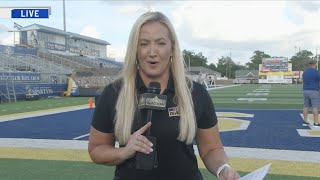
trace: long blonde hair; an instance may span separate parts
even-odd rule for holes
[[[115,136],[118,142],[123,145],[127,143],[131,134],[131,130],[135,111],[137,107],[137,102],[136,75],[138,69],[137,60],[137,54],[138,40],[141,27],[145,24],[151,22],[159,22],[164,24],[168,28],[173,49],[172,61],[169,66],[173,76],[175,89],[175,100],[176,98],[180,116],[179,133],[178,140],[190,144],[193,142],[196,132],[197,127],[195,118],[194,107],[191,94],[192,88],[192,80],[185,75],[185,65],[176,34],[172,25],[167,17],[163,14],[159,12],[149,12],[140,16],[135,23],[132,28],[128,42],[127,49],[124,61],[124,66],[121,73],[121,77],[123,82],[119,95],[116,106],[115,127]]]

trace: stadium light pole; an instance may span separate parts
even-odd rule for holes
[[[189,60],[188,64],[189,66],[188,70],[190,71],[190,58],[188,54],[188,60]]]
[[[317,48],[316,51],[316,57],[315,55],[316,60],[317,70],[319,69],[318,66],[318,61]]]
[[[230,77],[231,72],[230,68],[231,56],[231,50],[230,52],[230,59],[228,65],[228,69],[229,75]],[[229,77],[227,78],[229,79]]]
[[[65,33],[66,31],[66,23],[65,10],[65,0],[63,0],[63,15],[64,29]]]

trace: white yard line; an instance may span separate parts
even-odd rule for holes
[[[88,145],[88,141],[74,140],[62,140],[42,139],[34,139],[14,138],[0,138],[0,147],[12,147],[31,148],[41,148],[48,149],[46,148],[53,149],[87,149]]]
[[[206,90],[208,91],[217,89],[221,89],[230,87],[241,86],[239,85],[230,85],[228,86],[223,86],[217,87],[207,88]]]
[[[89,132],[88,134],[86,134],[73,138],[73,140],[81,139],[81,138],[89,136]]]
[[[271,160],[278,160],[289,161],[306,162],[310,162],[319,163],[320,161],[320,152],[312,151],[308,151],[288,150],[266,149],[258,148],[253,148],[233,147],[225,147],[225,149],[228,155],[228,157],[233,158],[231,157],[248,158],[260,159]]]
[[[312,151],[285,150],[270,149],[254,148],[232,147],[224,147],[227,154],[229,158],[249,158],[256,159],[275,160],[290,161],[301,162],[305,162],[320,163],[320,152]],[[31,148],[68,149],[75,149],[86,150],[88,146],[88,141],[84,140],[61,140],[39,139],[31,139],[9,138],[0,138],[0,147],[12,147]],[[196,146],[194,145],[195,154],[197,155],[199,154]],[[116,147],[118,147],[118,143],[116,143]]]

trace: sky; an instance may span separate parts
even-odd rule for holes
[[[135,1],[71,0],[65,0],[66,26],[67,31],[105,40],[111,44],[108,48],[108,56],[119,61],[123,61],[131,28],[137,18],[148,10],[159,11],[165,14],[171,21],[177,33],[181,48],[197,53],[201,52],[208,59],[208,64],[212,63],[216,64],[221,57],[231,57],[235,63],[244,64],[249,62],[255,50],[263,51],[272,56],[281,56],[289,58],[300,50],[308,50],[315,54],[320,52],[320,1],[252,1],[220,1],[216,0],[198,1],[187,0],[183,1]],[[0,0],[0,7],[14,7],[51,6],[51,14],[49,19],[0,19],[0,44],[7,45],[13,45],[13,33],[8,31],[13,30],[14,21],[24,27],[35,23],[63,30],[63,0],[38,1],[32,0]]]

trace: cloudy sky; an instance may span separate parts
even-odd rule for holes
[[[223,1],[128,1],[106,1],[66,0],[66,17],[67,31],[105,40],[112,44],[108,48],[108,55],[113,58],[119,61],[123,61],[129,33],[134,22],[140,15],[151,9],[162,12],[167,15],[172,22],[177,32],[180,43],[182,49],[192,50],[196,52],[202,52],[208,59],[209,63],[217,63],[217,59],[223,56],[231,56],[234,61],[238,63],[244,64],[249,61],[255,50],[260,50],[272,56],[284,56],[289,58],[296,53],[299,49],[312,51],[315,55],[317,49],[320,54],[320,1]],[[63,4],[62,0],[41,1],[23,0],[0,0],[0,7],[23,6],[51,6],[52,13],[49,19],[43,19],[39,20],[31,19],[0,19],[0,44],[13,45],[13,33],[6,32],[13,29],[14,22],[24,26],[36,23],[64,30],[63,29]]]

